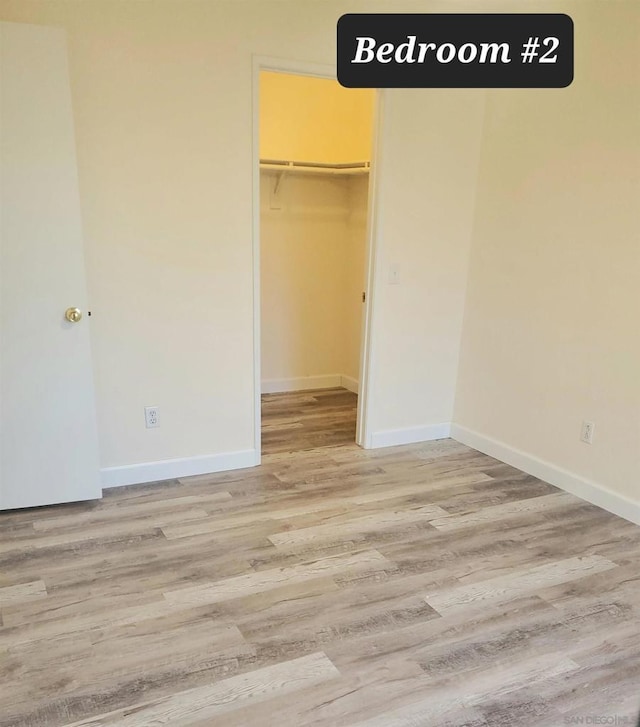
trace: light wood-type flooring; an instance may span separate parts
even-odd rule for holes
[[[350,443],[266,454],[258,468],[107,491],[103,501],[0,514],[0,726],[148,727],[162,725],[209,727],[558,727],[571,724],[634,724],[640,704],[640,528],[450,439],[367,452]],[[327,409],[334,409],[335,395],[327,395]]]
[[[357,395],[343,388],[326,389],[262,395],[262,454],[297,451],[332,445],[350,444],[355,442]]]

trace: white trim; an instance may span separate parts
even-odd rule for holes
[[[450,423],[445,422],[436,424],[417,427],[389,430],[371,433],[371,443],[369,448],[379,448],[434,440],[448,438],[450,435]]]
[[[300,391],[315,389],[332,388],[342,386],[342,377],[338,374],[322,375],[280,379],[270,379],[262,381],[262,393],[274,393]]]
[[[341,377],[341,386],[350,391],[357,394],[359,393],[359,384],[358,380],[352,377],[343,374]]]
[[[261,333],[260,325],[261,315],[261,277],[260,254],[260,182],[259,149],[259,76],[261,65],[260,59],[254,56],[252,71],[252,257],[253,267],[252,271],[253,283],[252,287],[253,301],[253,386],[254,390],[253,403],[254,439],[254,450],[257,454],[258,460],[256,464],[260,464],[261,458]]]
[[[359,394],[357,406],[356,442],[360,447],[373,448],[371,423],[373,416],[373,382],[375,363],[373,337],[375,314],[375,301],[374,288],[377,277],[377,269],[376,265],[378,244],[377,237],[379,178],[382,136],[381,131],[384,107],[384,92],[378,88],[375,97],[371,162],[368,183],[368,201],[366,231],[366,259],[365,268],[366,279],[364,310],[362,315],[359,378]]]
[[[324,64],[290,59],[279,57],[258,55],[254,55],[253,59],[254,70],[260,71],[260,70],[318,77],[336,79],[337,75],[337,66],[334,64]]]
[[[351,377],[341,374],[330,374],[324,375],[278,379],[267,379],[262,381],[261,390],[263,394],[280,393],[318,389],[326,389],[330,388],[343,387],[355,393],[358,393],[358,381]]]
[[[640,503],[612,491],[606,487],[511,446],[507,444],[456,424],[451,424],[451,437],[460,442],[573,494],[582,499],[634,523],[640,524]]]
[[[251,450],[240,451],[167,460],[114,467],[102,468],[101,473],[101,486],[105,488],[145,483],[190,476],[253,467],[260,463],[259,451]]]

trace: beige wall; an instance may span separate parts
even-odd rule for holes
[[[335,80],[263,71],[260,75],[260,154],[261,158],[332,163],[341,163],[370,160],[373,118],[374,89],[348,89],[341,86]]]
[[[635,2],[593,3],[570,4],[576,30],[576,71],[574,84],[565,90],[491,91],[488,95],[478,186],[477,208],[455,414],[457,424],[569,473],[609,489],[640,504],[640,53],[640,6]],[[579,440],[583,419],[595,421],[595,439],[590,447]]]
[[[366,178],[356,185],[356,178],[313,174],[288,174],[280,180],[276,196],[274,190],[279,173],[266,171],[261,174],[261,316],[262,378],[265,390],[274,390],[274,386],[284,385],[286,389],[336,385],[336,381],[304,381],[309,377],[339,377],[343,375],[358,379],[360,330],[358,326],[361,306],[360,297],[363,283],[365,235],[361,220],[366,219]],[[359,191],[364,188],[365,194],[351,194],[352,185]],[[285,384],[282,380],[298,380]]]
[[[376,434],[373,444],[400,441],[402,436],[388,433],[408,429],[405,438],[419,440],[436,433],[445,436],[452,418],[466,282],[482,123],[484,92],[473,90],[388,91],[385,96],[382,124],[385,130],[379,162],[379,202],[378,206],[376,279],[374,289],[372,428]],[[397,268],[401,284],[389,285],[390,268]]]
[[[109,0],[1,0],[2,19],[63,26],[68,34],[89,292],[93,311],[92,332],[102,467],[110,467],[254,449],[253,299],[252,266],[252,54],[319,63],[335,63],[335,20],[346,11],[443,9],[443,3],[253,1],[113,2]],[[454,380],[448,368],[456,361],[468,228],[470,199],[465,180],[474,176],[473,143],[480,129],[474,92],[393,91],[388,96],[381,139],[385,153],[380,169],[381,261],[396,259],[405,266],[405,282],[391,291],[379,283],[376,307],[380,360],[375,369],[375,427],[381,430],[450,419]],[[161,428],[144,429],[143,406],[160,406]],[[453,229],[438,208],[443,201],[457,215]],[[468,114],[445,124],[449,111]],[[448,199],[461,186],[460,202]],[[473,99],[470,113],[462,100]],[[420,322],[409,323],[420,311]]]

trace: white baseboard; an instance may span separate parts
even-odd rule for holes
[[[601,485],[506,444],[454,423],[451,427],[451,437],[460,442],[573,494],[582,499],[636,524],[640,524],[640,503],[616,493]]]
[[[358,380],[352,377],[343,374],[341,377],[341,386],[354,393],[359,394],[359,384]]]
[[[330,374],[326,375],[321,375],[280,379],[268,379],[262,381],[261,388],[263,394],[310,390],[315,389],[342,387],[346,388],[357,393],[358,389],[358,382],[354,379],[341,374]]]
[[[442,439],[450,436],[450,423],[446,422],[436,424],[418,427],[382,431],[372,433],[368,448],[373,448],[371,449]]]
[[[260,462],[260,454],[255,450],[244,450],[235,452],[191,457],[105,468],[101,469],[101,483],[103,488],[116,487],[211,473],[257,466]]]

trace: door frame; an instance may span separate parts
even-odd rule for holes
[[[261,338],[260,195],[259,137],[260,106],[259,91],[260,71],[269,71],[337,80],[336,65],[311,63],[274,57],[254,55],[252,73],[252,244],[253,266],[253,326],[254,418],[254,444],[258,465],[261,460]],[[372,341],[373,337],[375,308],[374,283],[376,276],[377,239],[376,228],[379,184],[378,163],[380,151],[383,92],[379,89],[375,91],[371,166],[369,177],[365,253],[365,299],[362,319],[356,441],[359,446],[366,448],[371,447],[372,404],[371,399],[374,362]]]

